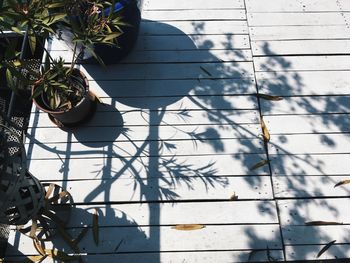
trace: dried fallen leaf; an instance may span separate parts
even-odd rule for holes
[[[172,229],[185,231],[198,230],[206,227],[204,225],[196,224],[178,224],[180,225],[176,225],[172,227]]]
[[[48,188],[48,190],[47,190],[45,195],[45,199],[47,199],[51,196],[54,189],[55,188],[55,184],[53,184],[51,183]]]
[[[45,251],[48,256],[51,257],[56,260],[67,261],[69,261],[78,260],[80,257],[81,256],[73,255],[72,256],[65,253],[65,252],[54,249],[46,249]]]
[[[267,160],[263,160],[259,162],[253,166],[248,170],[252,171],[255,170],[269,163],[271,161]]]
[[[204,68],[205,67],[200,66],[200,69],[208,75],[208,76],[212,76],[212,75],[209,71]]]
[[[77,237],[73,240],[73,244],[76,246],[82,239],[86,234],[87,233],[89,228],[88,227],[84,227]]]
[[[283,100],[283,97],[278,96],[274,96],[265,94],[258,94],[258,97],[266,100],[274,101],[278,101]]]
[[[318,258],[325,252],[334,244],[335,244],[336,240],[334,240],[330,242],[323,247],[317,255],[317,259]]]
[[[98,212],[96,208],[95,207],[95,211],[93,215],[93,227],[92,225],[93,231],[93,238],[96,245],[98,246],[99,242],[99,233],[98,216]]]
[[[263,137],[265,142],[269,142],[270,140],[270,134],[265,123],[263,119],[261,119],[261,125],[263,133]]]
[[[33,238],[33,243],[34,247],[40,255],[44,256],[46,255],[45,248],[46,247],[42,246],[41,242],[39,240],[35,235]]]
[[[341,181],[334,185],[334,187],[335,187],[346,184],[350,184],[350,180],[345,180]]]
[[[236,195],[235,191],[232,196],[231,194],[230,200],[233,201],[239,200],[238,199],[238,195]]]
[[[325,225],[340,225],[344,224],[340,222],[324,221],[309,221],[311,222],[306,222],[305,225],[310,226]]]

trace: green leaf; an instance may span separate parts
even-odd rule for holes
[[[120,36],[122,34],[118,32],[119,33],[111,33],[106,36],[103,40],[104,41],[109,41],[114,39]]]
[[[321,249],[317,255],[317,259],[318,258],[324,253],[333,245],[335,244],[336,240],[334,240],[332,241],[327,244]]]
[[[7,68],[6,71],[6,76],[7,86],[13,90],[14,91],[16,91],[15,82],[14,84],[13,76],[10,69]]]
[[[30,49],[33,55],[34,55],[36,48],[36,36],[33,34],[28,34],[28,38]]]
[[[55,23],[56,22],[61,20],[66,17],[66,13],[58,13],[54,15],[49,15],[49,16],[43,19],[43,23],[49,26]]]
[[[23,32],[21,31],[22,30],[16,27],[12,26],[11,29],[15,32],[19,34],[23,35]]]

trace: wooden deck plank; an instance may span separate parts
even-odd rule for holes
[[[269,176],[229,177],[215,177],[203,171],[204,175],[200,175],[196,177],[183,176],[179,178],[168,176],[164,176],[161,174],[157,177],[146,179],[137,178],[138,175],[134,174],[133,178],[119,179],[119,175],[129,168],[125,167],[118,171],[111,171],[111,179],[101,180],[58,181],[57,184],[65,186],[68,191],[74,193],[74,202],[85,204],[95,203],[124,202],[154,202],[168,200],[168,201],[213,200],[222,200],[229,201],[235,193],[239,200],[261,200],[272,199],[272,190]],[[157,191],[153,190],[157,187]]]
[[[315,114],[338,113],[350,113],[350,96],[345,95],[341,96],[316,96],[294,97],[286,97],[282,100],[273,102],[266,100],[261,100],[261,107],[263,115],[276,115],[285,114],[289,115],[304,114]],[[337,120],[335,124],[340,126],[348,122],[349,115],[345,114]]]
[[[290,244],[297,245],[303,245],[322,244],[324,245],[334,240],[335,240],[339,243],[350,243],[350,237],[349,235],[350,231],[350,225],[336,225],[334,226],[287,226],[282,228],[284,236],[284,240],[289,246]]]
[[[324,25],[322,26],[280,26],[278,27],[274,26],[270,27],[266,26],[256,27],[250,27],[249,32],[252,40],[256,41],[279,40],[301,40],[324,39],[350,39],[350,31],[346,26],[334,25]]]
[[[220,262],[250,262],[254,259],[254,262],[265,262],[269,260],[267,250],[246,250],[242,251],[198,251],[192,252],[165,252],[137,253],[109,254],[87,255],[82,256],[83,262],[94,262],[99,261],[107,263],[115,263],[116,261],[121,262],[135,263],[148,262],[154,262],[158,261],[163,262],[182,263],[187,261],[192,262],[211,263],[215,261]],[[270,249],[269,251],[270,257],[279,260],[283,260],[283,250],[274,250]],[[18,260],[25,259],[20,257],[5,257],[9,260]],[[43,262],[44,263],[54,262],[50,258],[46,258]]]
[[[157,161],[157,157],[137,157],[133,163],[133,169],[128,169],[118,176],[122,179],[135,177],[134,170],[138,171],[137,177],[144,179],[154,177],[164,176],[169,177],[176,174],[186,176],[184,177],[196,176],[196,174],[207,174],[211,176],[238,176],[265,175],[269,175],[268,166],[262,167],[256,170],[249,170],[256,164],[267,157],[263,154],[235,154],[231,155],[200,155],[168,157],[163,157],[159,158],[159,173],[152,173],[146,170],[146,168],[151,168],[153,162]],[[83,159],[73,159],[30,160],[29,169],[41,180],[51,180],[56,181],[69,179],[70,180],[82,180],[107,179],[127,163],[131,162],[132,157],[123,158],[112,157]],[[50,173],[50,178],[47,177],[47,170],[41,167],[49,167],[54,171]]]
[[[217,34],[213,35],[194,35],[178,34],[172,35],[166,34],[164,35],[158,35],[154,36],[150,35],[140,35],[132,52],[139,51],[161,51],[194,50],[228,50],[245,49],[249,48],[249,39],[248,35]],[[67,44],[63,41],[62,41],[55,38],[51,40],[50,51],[65,51],[69,50]]]
[[[159,21],[169,21],[173,20],[177,21],[184,20],[192,20],[195,16],[196,21],[205,20],[246,20],[246,15],[244,10],[234,9],[207,9],[198,10],[190,9],[188,10],[181,10],[181,13],[177,10],[143,10],[142,14],[142,18],[145,19]]]
[[[292,40],[284,41],[286,40],[266,41],[251,41],[253,55],[257,56],[292,55],[329,55],[350,54],[350,40],[346,39],[329,39],[325,40]]]
[[[33,141],[25,146],[31,150],[27,153],[29,158],[34,159],[86,158],[103,157],[111,156],[109,157],[152,156],[180,156],[195,155],[226,154],[249,153],[264,153],[261,139],[227,139],[205,140],[175,140],[167,142],[155,141],[134,141],[131,143],[128,141],[123,141],[118,139],[112,142],[92,142],[83,144],[81,143],[62,143],[44,144],[37,141]],[[157,146],[157,152],[149,152],[150,145]],[[144,138],[147,140],[147,133]],[[131,136],[130,140],[134,140]]]
[[[246,21],[228,21],[224,20],[218,21],[199,21],[193,20],[191,21],[169,21],[165,22],[149,21],[143,21],[143,22],[140,28],[140,35],[183,35],[185,34],[192,35],[223,34],[248,34],[247,23]]]
[[[270,134],[285,134],[308,133],[350,133],[350,115],[346,114],[322,114],[320,115],[280,115],[264,116],[264,120],[269,130]]]
[[[275,71],[281,71],[285,72],[292,71],[303,71],[301,70],[310,71],[315,70],[319,71],[323,70],[334,71],[350,70],[350,62],[347,55],[336,55],[334,56],[291,56],[261,57],[255,57],[254,59],[255,67],[256,71],[268,72]]]
[[[347,133],[343,134],[291,134],[271,137],[269,152],[273,154],[314,154],[321,153],[326,154],[345,153],[349,153],[350,141],[350,134]]]
[[[266,3],[262,2],[258,0],[247,0],[246,3],[248,12],[311,12],[309,11],[318,12],[340,12],[340,5],[334,0],[303,0],[299,1],[277,0],[272,0]],[[347,10],[345,5],[343,11]]]
[[[305,223],[315,221],[334,222],[346,224],[350,224],[350,216],[347,212],[350,202],[350,198],[345,198],[321,199],[311,199],[289,200],[284,200],[278,201],[279,213],[281,220],[281,224],[286,226],[291,225],[305,225]]]
[[[224,139],[257,138],[261,132],[261,126],[258,124],[237,125],[232,127],[231,125],[220,125],[216,126],[211,124],[198,126],[198,125],[190,125],[174,126],[154,126],[150,127],[146,126],[123,126],[119,129],[121,133],[118,137],[118,141],[127,141],[131,138],[135,141],[148,139],[151,140],[161,140],[165,141],[193,139],[205,139],[209,140]],[[116,129],[113,125],[106,127],[90,127],[82,128],[75,132],[70,133],[59,129],[54,128],[50,129],[46,128],[38,128],[36,127],[28,131],[28,137],[30,138],[31,133],[35,134],[35,140],[46,143],[82,142],[102,142],[109,138],[113,138]]]
[[[118,79],[122,80],[155,79],[196,79],[200,78],[207,79],[219,78],[234,79],[249,78],[253,77],[253,67],[252,62],[241,62],[237,63],[233,62],[227,62],[223,63],[182,63],[177,64],[167,63],[147,64],[147,68],[144,64],[121,64],[110,66],[104,68],[94,65],[85,65],[82,71],[87,75],[88,79],[101,80],[113,80]],[[203,71],[204,68],[207,72]]]
[[[346,25],[346,22],[344,18],[343,13],[339,12],[294,12],[286,13],[288,12],[272,13],[261,13],[249,12],[247,16],[249,26],[255,27],[266,26],[274,26],[278,27],[283,26],[302,26],[306,25],[311,26],[321,26],[328,25],[326,26],[335,25]]]
[[[219,125],[231,125],[233,126],[241,124],[259,123],[258,114],[256,110],[241,110],[237,109],[229,110],[216,109],[208,110],[191,110],[185,109],[166,111],[162,120],[160,121],[150,119],[150,115],[152,112],[148,110],[141,110],[119,111],[115,107],[111,107],[104,105],[99,105],[98,110],[90,121],[84,124],[84,127],[117,126],[122,123],[122,126],[129,126],[148,125],[152,126],[157,125],[183,125],[187,124],[198,125],[206,124]],[[49,128],[56,127],[45,113],[39,112],[33,112],[33,117],[30,122],[29,127],[36,127],[41,128],[45,127]],[[33,131],[30,135],[34,135]]]
[[[315,155],[308,153],[305,154],[295,155],[280,155],[270,154],[271,164],[272,173],[276,175],[339,175],[339,176],[343,175],[347,176],[350,175],[350,169],[346,164],[350,162],[350,154],[323,154]]]
[[[237,250],[252,249],[266,249],[267,246],[272,249],[281,249],[278,225],[253,225],[248,227],[244,227],[235,225],[227,225],[225,226],[208,226],[195,232],[191,231],[180,231],[173,229],[169,226],[159,227],[144,227],[100,228],[100,233],[101,241],[98,247],[95,245],[91,235],[83,239],[80,244],[89,253],[113,253],[119,242],[123,240],[118,250],[118,253],[146,252],[165,251],[185,251],[230,250],[234,246]],[[17,241],[11,234],[10,244],[18,242],[19,251],[27,255],[33,253],[32,243],[26,235],[17,235]],[[159,242],[152,242],[152,238],[148,240],[148,234],[151,230],[153,232],[157,231],[162,238]],[[18,255],[19,252],[9,249],[8,255]],[[62,241],[57,240],[56,247],[62,246]],[[48,249],[51,244],[47,244]]]
[[[209,9],[235,9],[240,8],[240,9],[244,8],[244,4],[243,0],[229,1],[224,0],[220,0],[213,2],[202,0],[193,0],[189,2],[185,0],[171,1],[167,1],[165,2],[161,0],[146,0],[143,6],[144,10],[168,10],[170,9],[179,10],[198,9],[196,10]]]
[[[348,71],[334,71],[330,72],[324,71],[296,71],[292,72],[257,72],[256,75],[259,91],[262,93],[280,96],[307,95],[345,95],[350,94],[350,75]]]
[[[325,245],[312,245],[292,246],[288,245],[285,247],[286,255],[286,260],[314,260],[318,259],[323,260],[329,259],[327,260],[343,259],[347,260],[350,256],[350,245],[346,244],[336,244],[332,246],[319,257],[317,258],[318,254]]]
[[[294,175],[292,176],[274,176],[273,181],[275,196],[279,198],[307,198],[326,197],[330,198],[335,197],[349,197],[350,193],[350,188],[345,185],[345,186],[334,187],[337,183],[348,178],[341,176],[304,176]],[[316,245],[320,243],[315,242]]]
[[[209,51],[205,50],[185,50],[163,51],[134,51],[124,60],[119,64],[128,63],[177,63],[210,62],[235,62],[252,61],[252,56],[250,50],[246,49],[247,50],[213,50]],[[70,54],[65,51],[56,51],[51,53],[57,57],[59,56],[68,61],[71,59]]]

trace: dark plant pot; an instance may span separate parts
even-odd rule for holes
[[[94,94],[89,91],[89,84],[87,79],[85,75],[79,70],[77,70],[84,81],[84,86],[85,90],[84,95],[81,101],[70,109],[66,111],[57,111],[53,110],[46,106],[46,103],[43,101],[42,96],[38,96],[35,98],[33,100],[37,107],[43,111],[49,114],[51,120],[57,124],[58,126],[73,127],[77,126],[89,120],[93,115],[96,109],[96,98]],[[36,87],[33,87],[32,94],[34,93]]]
[[[129,54],[135,45],[137,40],[140,26],[141,18],[141,9],[138,7],[141,6],[142,1],[138,0],[120,0],[115,6],[114,12],[118,12],[124,18],[121,20],[129,26],[121,26],[122,31],[123,29],[123,34],[117,38],[117,45],[99,44],[94,44],[93,48],[95,53],[100,57],[105,64],[113,64],[118,62]],[[67,45],[73,48],[72,35],[67,27],[60,27],[60,35]],[[83,63],[94,64],[98,63],[96,59],[89,53],[86,50],[81,56],[78,62]],[[108,14],[108,10],[104,11]]]

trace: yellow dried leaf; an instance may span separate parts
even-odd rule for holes
[[[263,137],[265,142],[269,142],[270,140],[270,134],[265,123],[263,119],[261,119],[261,125],[263,133]]]
[[[334,240],[330,242],[323,247],[317,255],[317,259],[318,258],[325,252],[333,245],[335,244],[336,240]]]
[[[248,170],[252,171],[255,170],[269,163],[271,161],[265,160],[263,160],[254,165]]]
[[[198,230],[206,227],[204,225],[196,224],[178,224],[180,225],[176,225],[172,227],[172,229],[185,231]]]
[[[344,224],[340,222],[324,221],[309,221],[311,222],[306,222],[305,225],[310,226],[325,225],[340,225]]]
[[[274,101],[278,101],[283,100],[283,97],[278,96],[274,96],[265,94],[258,94],[258,97],[266,100]]]
[[[234,201],[238,200],[238,195],[236,195],[235,191],[232,196],[231,194],[230,200]]]
[[[45,195],[45,199],[47,199],[51,196],[54,189],[55,188],[55,184],[53,184],[51,183],[48,188],[48,190],[47,190]]]
[[[96,245],[98,246],[99,242],[99,231],[98,216],[98,212],[96,208],[95,207],[95,211],[93,215],[93,227],[92,225],[93,231],[93,238]]]
[[[42,246],[41,243],[37,237],[35,237],[37,236],[33,237],[33,244],[35,248],[40,255],[44,256],[46,255],[45,251],[45,247]]]
[[[346,184],[350,184],[350,180],[344,180],[342,181],[341,181],[334,185],[334,187],[338,187],[338,186]]]

